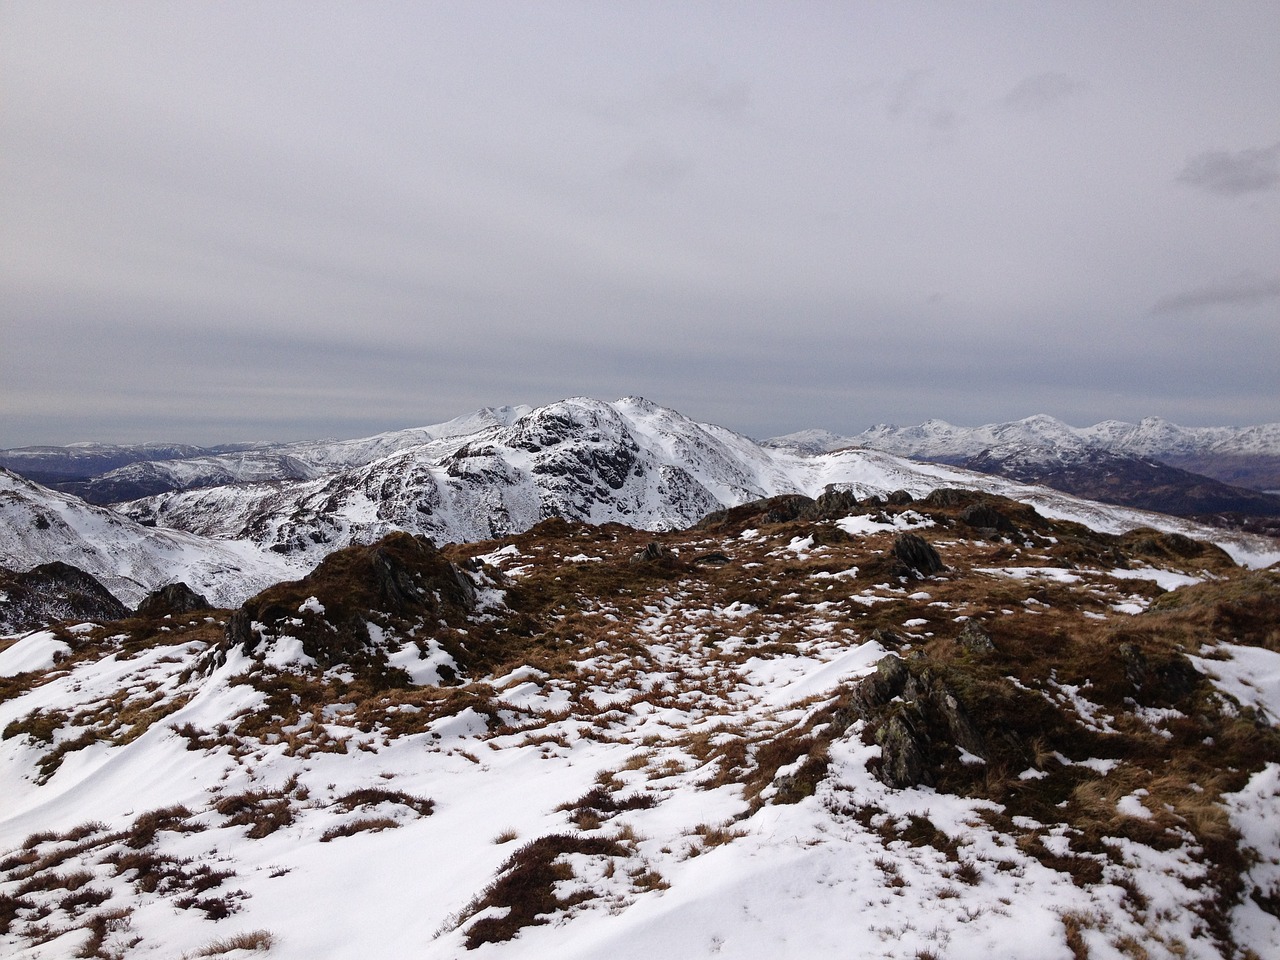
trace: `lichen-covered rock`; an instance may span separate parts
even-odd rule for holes
[[[922,749],[926,741],[924,719],[918,708],[905,704],[898,704],[886,722],[876,730],[875,738],[882,751],[879,773],[881,780],[891,787],[932,786],[935,781]]]
[[[968,620],[955,641],[962,649],[971,654],[980,656],[994,653],[996,649],[991,637],[976,621]]]
[[[959,749],[982,759],[990,752],[985,738],[956,693],[924,663],[915,666],[892,654],[878,660],[875,671],[849,688],[831,714],[826,736],[839,737],[859,719],[867,722],[866,732],[882,750],[875,774],[885,783],[896,788],[936,785],[943,764],[957,760]]]

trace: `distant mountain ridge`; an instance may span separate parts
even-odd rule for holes
[[[490,407],[438,424],[381,433],[370,437],[347,440],[298,441],[285,443],[251,442],[208,447],[158,443],[119,445],[87,443],[64,446],[38,446],[0,450],[0,466],[57,489],[72,493],[96,504],[118,503],[169,491],[242,483],[311,479],[336,469],[362,465],[404,449],[436,443],[440,452],[447,452],[454,438],[465,437],[488,427],[508,424],[531,409],[527,406]]]
[[[1136,423],[1109,420],[1086,427],[1073,427],[1049,415],[1037,415],[1016,421],[963,428],[935,418],[914,426],[878,425],[854,436],[842,436],[823,430],[806,430],[763,441],[766,447],[813,455],[855,446],[913,458],[960,465],[1091,497],[1101,464],[1106,461],[1113,477],[1126,475],[1126,485],[1113,481],[1110,502],[1185,515],[1203,515],[1223,511],[1253,516],[1275,516],[1280,503],[1253,494],[1280,491],[1280,423],[1240,427],[1183,427],[1153,416]],[[1151,460],[1193,476],[1178,477],[1165,471],[1157,482],[1140,463]],[[1230,490],[1208,484],[1209,480],[1245,490]]]
[[[278,553],[317,555],[403,529],[442,542],[466,542],[517,533],[550,516],[595,523],[618,522],[650,531],[687,527],[714,510],[770,496],[790,494],[818,495],[830,485],[863,497],[903,490],[920,497],[941,486],[967,487],[1032,502],[1043,511],[1114,531],[1145,524],[1181,529],[1173,518],[1140,517],[955,467],[912,462],[874,450],[848,450],[812,456],[768,448],[723,427],[701,423],[640,397],[608,403],[583,397],[559,401],[483,427],[469,436],[404,448],[383,458],[306,481],[222,486],[163,494],[122,505],[121,510],[142,523],[185,530],[216,539],[246,539]]]
[[[1085,427],[1074,427],[1050,415],[1038,414],[1019,420],[967,428],[934,418],[913,426],[879,424],[853,436],[841,436],[822,430],[809,430],[767,439],[764,446],[813,452],[827,452],[847,446],[863,446],[903,456],[942,461],[961,462],[990,448],[1015,444],[1054,447],[1058,449],[1096,448],[1136,456],[1176,457],[1233,456],[1280,456],[1280,422],[1242,427],[1183,427],[1158,417],[1147,417],[1137,423],[1109,420]]]

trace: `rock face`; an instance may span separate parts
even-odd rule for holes
[[[54,621],[71,619],[105,621],[115,620],[128,616],[129,610],[97,580],[85,571],[65,563],[55,562],[38,566],[22,574],[0,568],[0,634],[15,633],[38,628]]]
[[[868,719],[868,732],[882,750],[877,775],[887,785],[897,788],[935,785],[939,768],[946,762],[955,760],[957,746],[979,760],[988,754],[988,743],[956,694],[945,682],[926,667],[912,667],[892,653],[877,662],[876,671],[853,687],[834,716],[833,725],[838,729],[844,730],[856,719]]]
[[[138,607],[137,613],[142,616],[165,616],[208,609],[212,606],[203,596],[197,593],[184,582],[176,582],[165,586],[149,594]]]

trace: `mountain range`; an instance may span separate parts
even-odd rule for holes
[[[1240,427],[1183,427],[1158,417],[1147,417],[1136,423],[1110,420],[1086,427],[1076,428],[1043,413],[1020,420],[968,428],[934,418],[916,426],[876,425],[853,437],[842,437],[823,430],[808,430],[773,439],[770,444],[808,447],[809,452],[825,452],[845,446],[863,446],[922,459],[961,462],[988,449],[1013,444],[1064,450],[1085,448],[1102,449],[1117,453],[1174,460],[1186,458],[1222,456],[1253,456],[1280,458],[1280,423]]]
[[[860,498],[903,491],[919,498],[944,485],[975,489],[1031,503],[1047,515],[1078,520],[1112,533],[1143,526],[1213,539],[1238,557],[1260,563],[1275,552],[1275,542],[1227,530],[1215,531],[1171,516],[1120,509],[1035,486],[939,463],[920,462],[862,447],[812,454],[777,441],[762,445],[717,425],[697,422],[642,398],[626,398],[612,403],[576,397],[537,408],[492,407],[442,424],[355,440],[258,448],[253,463],[267,466],[268,479],[218,483],[228,474],[252,474],[235,466],[246,452],[136,462],[87,481],[91,484],[117,483],[120,471],[153,470],[186,487],[102,508],[9,474],[0,475],[0,516],[6,530],[0,565],[18,570],[57,560],[92,573],[129,604],[174,578],[196,581],[217,602],[231,602],[291,573],[303,572],[334,549],[375,540],[397,530],[423,535],[438,543],[474,541],[518,533],[551,516],[593,523],[618,522],[649,531],[685,528],[714,510],[784,493],[815,497],[828,489],[845,490]]]
[[[841,436],[822,430],[807,430],[765,441],[765,446],[813,455],[853,447],[875,449],[921,460],[953,464],[1106,502],[1200,519],[1206,522],[1275,535],[1280,527],[1280,424],[1236,427],[1185,428],[1153,416],[1135,424],[1112,420],[1079,429],[1044,414],[1017,421],[966,428],[935,419],[910,428],[879,424],[856,436]]]

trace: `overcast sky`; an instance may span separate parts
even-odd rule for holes
[[[79,441],[286,439],[359,435],[448,419],[481,406],[635,394],[761,438],[816,425],[844,433],[936,417],[969,426],[1047,412],[1075,424],[1158,415],[1187,425],[1280,422],[1280,2],[646,3],[0,2],[0,446]]]

